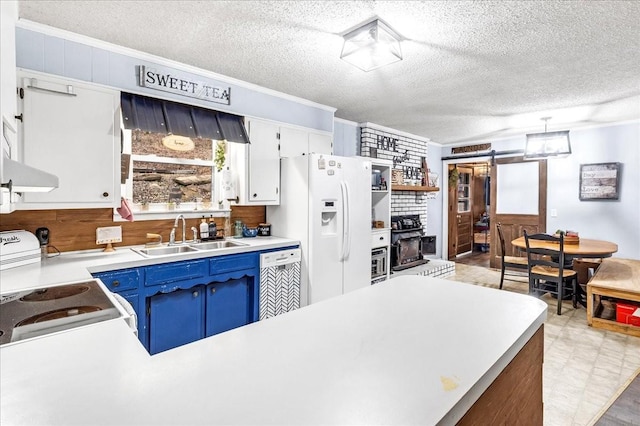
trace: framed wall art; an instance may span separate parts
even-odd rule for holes
[[[621,163],[614,162],[610,163],[580,164],[579,195],[580,201],[605,200],[619,200],[619,182]]]

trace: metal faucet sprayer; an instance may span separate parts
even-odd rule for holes
[[[176,244],[175,239],[175,230],[178,226],[178,222],[181,218],[182,222],[182,241],[179,243],[183,244],[186,243],[186,222],[183,214],[179,214],[176,218],[174,222],[174,225],[171,231],[169,244]]]

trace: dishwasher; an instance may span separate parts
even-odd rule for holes
[[[260,257],[260,280],[259,303],[259,319],[262,320],[300,308],[301,257],[301,249],[290,249],[261,254]]]

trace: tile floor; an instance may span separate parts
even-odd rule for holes
[[[640,338],[614,332],[590,328],[586,323],[586,311],[583,307],[573,308],[570,300],[563,303],[562,316],[556,316],[556,300],[545,294],[541,299],[549,303],[548,317],[545,323],[545,348],[543,374],[544,425],[551,426],[591,425],[625,382],[640,368]],[[456,274],[445,279],[477,284],[487,287],[498,288],[500,277],[499,271],[477,266],[456,263]],[[503,289],[527,294],[528,287],[525,277],[510,276],[511,280],[505,280]],[[640,408],[636,425],[640,425]]]

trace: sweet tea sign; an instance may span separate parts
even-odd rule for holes
[[[175,73],[139,65],[138,67],[138,86],[163,91],[217,103],[230,105],[230,87],[223,87],[200,81],[195,81],[187,77]]]

